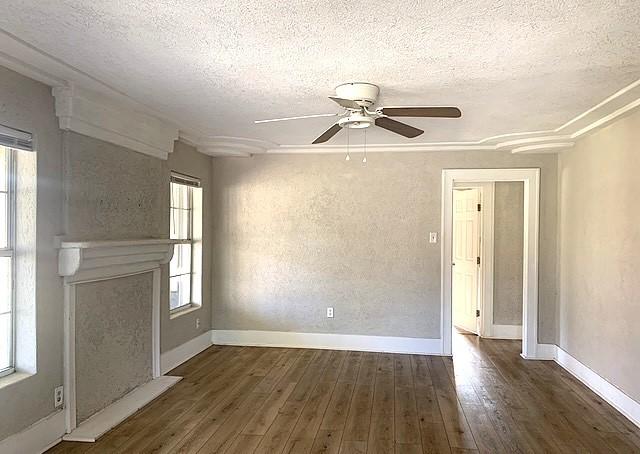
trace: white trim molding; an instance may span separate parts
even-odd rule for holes
[[[95,442],[98,438],[170,388],[182,379],[182,377],[163,376],[155,379],[136,388],[109,406],[93,415],[85,421],[76,429],[70,433],[62,437],[63,441],[91,442]]]
[[[163,375],[205,350],[212,345],[212,333],[208,331],[168,351],[161,354],[161,374]]]
[[[554,346],[556,351],[555,358],[556,362],[608,403],[621,413],[635,425],[640,427],[640,403],[633,399],[613,384],[587,366],[559,347]]]
[[[160,376],[160,266],[169,262],[173,254],[173,240],[163,239],[139,239],[137,240],[109,241],[61,241],[58,246],[59,252],[58,274],[64,278],[64,372],[66,432],[73,434],[76,430],[81,430],[89,420],[85,421],[78,428],[76,418],[76,402],[75,337],[76,288],[77,284],[124,277],[149,272],[153,273],[152,318],[152,383]]]
[[[58,411],[40,420],[19,433],[10,436],[0,441],[0,453],[7,454],[43,453],[61,441],[61,438],[65,431],[65,417],[63,411]],[[6,418],[11,416],[2,416]]]
[[[601,398],[607,402],[626,417],[630,421],[640,428],[640,402],[636,401],[615,385],[586,365],[558,346],[551,344],[540,344],[537,349],[539,357],[535,359],[553,360]]]
[[[525,357],[525,359],[542,360],[556,360],[556,352],[557,346],[553,344],[538,344],[536,347],[536,355],[534,356]]]
[[[197,148],[198,151],[204,154],[215,157],[223,156],[240,157],[249,157],[255,154],[262,154],[271,148],[279,146],[272,142],[261,140],[237,137],[221,136],[205,136],[192,132],[180,131],[180,139],[184,142]]]
[[[539,191],[540,169],[533,169],[443,169],[442,174],[442,210],[441,275],[441,327],[443,355],[452,355],[452,349],[452,230],[453,208],[453,187],[456,182],[470,183],[477,182],[522,181],[524,185],[524,237],[523,260],[523,288],[522,357],[533,358],[537,357],[538,305],[538,248],[539,226]]]
[[[179,137],[179,130],[175,125],[143,112],[136,111],[128,106],[118,105],[112,98],[74,86],[54,87],[52,91],[55,98],[55,109],[59,122],[60,129],[72,131],[118,145],[151,156],[162,159],[167,159],[169,153],[173,152],[174,143]]]
[[[254,346],[346,350],[433,355],[440,355],[442,350],[440,339],[434,339],[402,337],[315,333],[239,330],[211,330],[212,344],[225,345]]]

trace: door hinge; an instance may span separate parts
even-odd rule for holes
[[[481,205],[479,202],[477,205],[477,211],[480,212],[481,210]]]
[[[480,310],[476,310],[476,317],[480,317]]]
[[[477,265],[480,265],[481,261],[480,257],[478,255],[477,260]]]

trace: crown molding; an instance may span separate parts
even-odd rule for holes
[[[209,137],[192,132],[181,131],[179,139],[197,148],[198,152],[214,157],[228,156],[237,157],[249,157],[255,154],[264,154],[268,149],[277,147],[278,145],[272,142],[257,139],[223,136],[209,136]]]
[[[66,87],[54,87],[52,91],[55,101],[55,111],[58,118],[60,129],[76,132],[124,147],[147,155],[166,160],[173,150],[174,142],[180,135],[177,127],[153,116],[126,108],[113,102],[112,98],[74,86]]]
[[[71,91],[71,101],[75,92],[80,100],[71,103],[71,112],[61,110],[61,127],[89,135],[130,148],[165,160],[173,148],[173,140],[178,138],[194,146],[201,152],[210,156],[250,156],[255,154],[344,153],[344,145],[279,145],[271,142],[240,137],[208,136],[176,121],[133,99],[121,91],[74,67],[40,50],[6,31],[0,30],[0,64],[55,88],[62,98],[66,89]],[[639,79],[555,129],[508,133],[475,141],[410,143],[369,145],[366,151],[379,152],[479,151],[503,150],[513,153],[557,153],[572,147],[576,140],[605,126],[640,106],[640,83]],[[141,124],[148,128],[141,138],[137,126],[135,133],[125,126],[133,124]],[[109,107],[104,107],[97,99],[108,100]],[[172,138],[169,144],[169,134]]]

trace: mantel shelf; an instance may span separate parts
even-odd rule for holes
[[[173,254],[173,246],[176,241],[168,239],[132,239],[130,240],[63,241],[59,242],[59,275],[65,278],[65,284],[74,284],[114,278],[137,274],[153,270],[169,262]]]

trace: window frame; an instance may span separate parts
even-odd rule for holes
[[[9,367],[0,370],[0,377],[4,377],[12,374],[16,371],[15,367],[16,361],[16,287],[15,283],[16,267],[15,253],[16,241],[16,183],[15,150],[6,146],[0,145],[4,150],[6,154],[6,177],[7,191],[0,190],[0,193],[6,192],[7,196],[6,216],[7,222],[7,248],[0,248],[0,257],[10,257],[11,261],[10,265],[11,295],[11,301],[9,306],[10,322],[10,331],[11,329],[9,352]]]
[[[194,189],[201,189],[201,184],[200,179],[176,172],[172,171],[170,175],[170,200],[169,207],[170,237],[171,235],[171,210],[176,209],[185,209],[173,206],[171,198],[173,194],[172,185],[174,184],[182,186],[187,189],[187,208],[188,213],[187,235],[187,239],[175,239],[171,238],[175,245],[186,244],[190,245],[191,250],[190,255],[189,272],[171,275],[171,264],[169,264],[168,278],[169,296],[169,309],[170,319],[200,308],[201,304],[194,301],[194,283],[196,271],[194,266],[195,260],[196,240],[194,237],[194,220],[195,216]],[[189,275],[189,303],[173,308],[170,307],[171,301],[171,279],[177,277]]]

